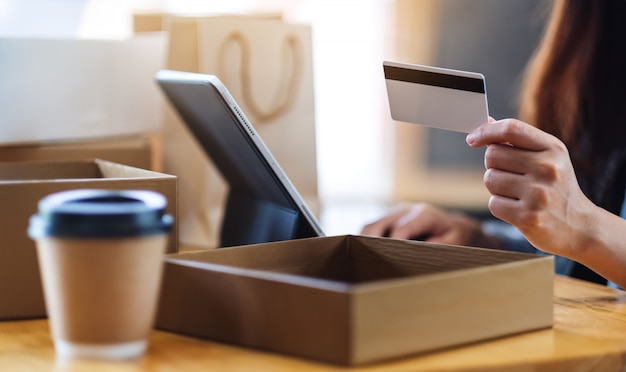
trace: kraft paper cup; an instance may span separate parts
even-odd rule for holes
[[[171,216],[164,214],[166,199],[160,194],[148,191],[73,190],[50,195],[39,202],[38,211],[30,220],[29,234],[36,242],[40,270],[52,336],[57,354],[64,357],[80,357],[110,359],[126,359],[138,357],[146,352],[149,333],[153,327],[162,273],[163,259],[172,222]]]

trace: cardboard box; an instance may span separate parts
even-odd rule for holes
[[[138,11],[133,13],[133,32],[137,33],[148,32],[158,32],[164,30],[163,24],[166,17],[167,17],[167,13],[158,11]]]
[[[83,160],[88,159],[100,159],[139,168],[160,171],[161,165],[153,144],[159,139],[155,136],[151,137],[122,138],[110,140],[70,142],[30,145],[16,145],[0,146],[0,162],[33,161]]]
[[[0,213],[0,319],[12,319],[44,317],[46,313],[38,267],[35,243],[27,234],[29,219],[37,210],[37,202],[45,196],[58,191],[81,188],[130,189],[145,189],[157,191],[166,196],[168,203],[167,213],[175,217],[174,228],[170,235],[167,251],[171,253],[177,252],[178,230],[176,222],[177,212],[177,177],[101,160],[84,160],[67,162],[0,162],[0,202],[2,206]]]
[[[177,254],[167,256],[157,323],[157,327],[165,330],[340,364],[357,365],[551,326],[553,321],[553,257],[419,242],[356,236],[337,236],[306,239]]]

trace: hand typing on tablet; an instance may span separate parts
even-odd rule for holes
[[[383,217],[363,227],[361,234],[373,236],[383,236],[391,238],[402,239],[422,240],[426,242],[494,248],[500,248],[501,243],[483,233],[481,225],[478,221],[463,214],[443,210],[428,204],[420,203],[401,205]]]

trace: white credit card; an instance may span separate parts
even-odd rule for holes
[[[394,120],[449,130],[468,133],[483,124],[488,122],[488,109],[485,80],[483,74],[419,65],[384,61],[383,66],[391,115]]]

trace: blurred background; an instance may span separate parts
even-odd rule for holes
[[[102,40],[131,38],[137,31],[137,15],[173,14],[200,17],[249,14],[277,15],[283,22],[310,25],[311,48],[314,133],[313,138],[315,161],[309,172],[316,183],[312,195],[304,195],[314,206],[328,234],[357,233],[363,224],[379,216],[398,202],[423,201],[480,214],[484,214],[488,196],[482,184],[482,151],[467,148],[463,134],[430,129],[390,120],[382,68],[384,59],[480,72],[486,76],[490,115],[496,118],[515,116],[517,112],[517,92],[524,67],[541,36],[551,1],[532,0],[263,0],[0,0],[0,38],[9,38]],[[310,189],[311,178],[300,174],[302,170],[294,170],[295,176],[284,166],[298,190]],[[265,138],[271,150],[279,152],[279,139]],[[168,152],[165,148],[164,172],[168,172]],[[0,47],[0,72],[5,58]]]

